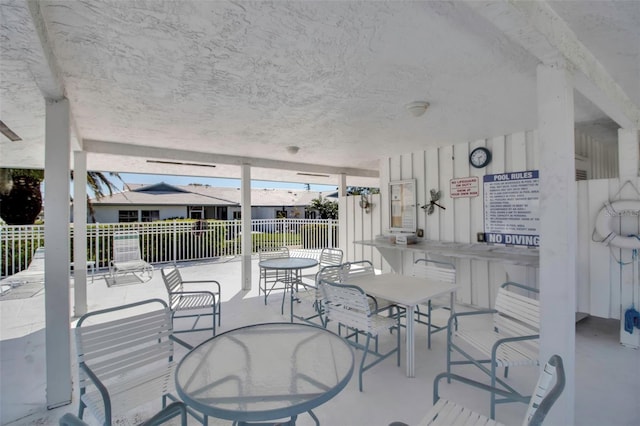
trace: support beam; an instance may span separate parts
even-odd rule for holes
[[[46,358],[46,391],[47,407],[51,409],[70,403],[72,395],[70,335],[70,300],[69,293],[70,281],[69,264],[70,260],[69,225],[70,132],[70,116],[68,99],[57,101],[46,100],[45,146],[45,311],[46,328],[45,332]]]
[[[355,168],[346,168],[304,163],[300,163],[278,160],[208,153],[148,146],[140,146],[115,142],[88,140],[84,139],[83,144],[83,149],[88,152],[106,154],[110,154],[129,157],[137,157],[211,164],[220,164],[240,166],[247,165],[257,168],[261,168],[307,172],[305,173],[337,174],[344,173],[350,176],[367,177],[378,177],[378,171]]]
[[[87,156],[85,152],[81,151],[74,151],[74,178],[73,182],[74,194],[73,212],[74,244],[74,317],[80,317],[87,312],[87,268],[85,267],[87,259],[87,205],[86,201],[87,195],[86,191],[87,183]]]
[[[557,425],[574,425],[575,409],[575,322],[576,300],[577,216],[577,189],[574,172],[574,129],[573,86],[571,76],[563,63],[549,65],[538,65],[537,73],[538,130],[540,163],[540,304],[541,308],[540,359],[542,365],[552,354],[558,354],[563,358],[566,375],[566,386],[559,400],[549,414],[544,424]]]
[[[251,215],[251,166],[244,164],[241,168],[242,175],[241,182],[241,212],[242,234],[241,242],[242,246],[242,272],[241,276],[242,284],[242,290],[249,291],[252,287],[252,270],[251,266],[252,258],[252,238]]]
[[[640,162],[640,153],[639,148],[640,142],[638,129],[618,129],[618,145],[619,167],[619,175],[621,179],[636,178],[638,175],[638,170]]]
[[[343,197],[347,195],[347,191],[346,174],[342,173],[341,175],[340,173],[340,178],[338,188],[338,193],[339,197]]]
[[[631,100],[598,60],[582,43],[566,23],[546,1],[522,1],[500,0],[481,1],[469,0],[466,4],[494,25],[515,42],[519,44],[544,63],[559,55],[565,58],[569,66],[576,70],[574,81],[574,87],[623,128],[640,128],[640,107]]]

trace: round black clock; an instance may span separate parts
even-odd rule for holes
[[[491,161],[491,152],[487,148],[483,147],[477,147],[470,153],[469,157],[469,161],[472,166],[476,168],[482,168],[488,165]]]

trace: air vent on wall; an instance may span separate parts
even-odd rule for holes
[[[215,169],[216,165],[210,164],[202,164],[198,163],[182,162],[171,161],[159,160],[146,160],[147,163],[167,164],[176,165],[196,166],[201,167],[211,167]]]
[[[14,132],[2,121],[0,119],[0,133],[1,133],[11,141],[21,141],[22,139]]]
[[[308,173],[298,172],[297,175],[306,176],[320,177],[324,177],[328,178],[331,176],[327,175],[321,174]]]

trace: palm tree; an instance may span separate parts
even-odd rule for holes
[[[338,203],[334,201],[323,199],[321,195],[319,198],[312,199],[310,204],[308,208],[312,210],[316,210],[319,212],[321,219],[338,219]]]
[[[8,225],[26,225],[33,224],[37,218],[42,208],[42,196],[40,188],[40,184],[43,179],[45,173],[41,170],[19,169],[2,169],[0,191],[0,216]]]
[[[96,199],[100,199],[106,196],[102,187],[106,187],[110,196],[112,197],[114,190],[118,192],[119,188],[113,184],[105,174],[100,172],[87,171],[87,186],[94,194]],[[87,194],[87,208],[91,217],[92,222],[95,223],[95,211],[91,202],[89,194]],[[118,173],[108,172],[109,176],[113,176],[122,182],[122,180]],[[71,178],[73,181],[73,171],[71,171]]]
[[[31,169],[0,169],[0,216],[8,225],[29,225],[34,223],[42,208],[42,197],[40,185],[44,178],[44,171]],[[87,186],[95,195],[98,200],[105,196],[105,188],[111,196],[114,190],[119,190],[109,179],[106,175],[100,172],[91,172],[87,173]],[[87,194],[88,209],[94,223],[95,219],[93,207]],[[120,176],[116,173],[109,173],[109,176],[113,176],[121,180]],[[73,179],[73,171],[71,171],[71,179]]]

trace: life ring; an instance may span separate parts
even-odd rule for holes
[[[633,235],[619,235],[620,223],[622,217],[633,217],[640,218],[640,200],[619,200],[621,201],[605,202],[604,206],[599,212],[596,219],[595,227],[595,231],[603,238],[602,242],[611,246],[626,249],[640,249],[640,241],[639,236]]]

